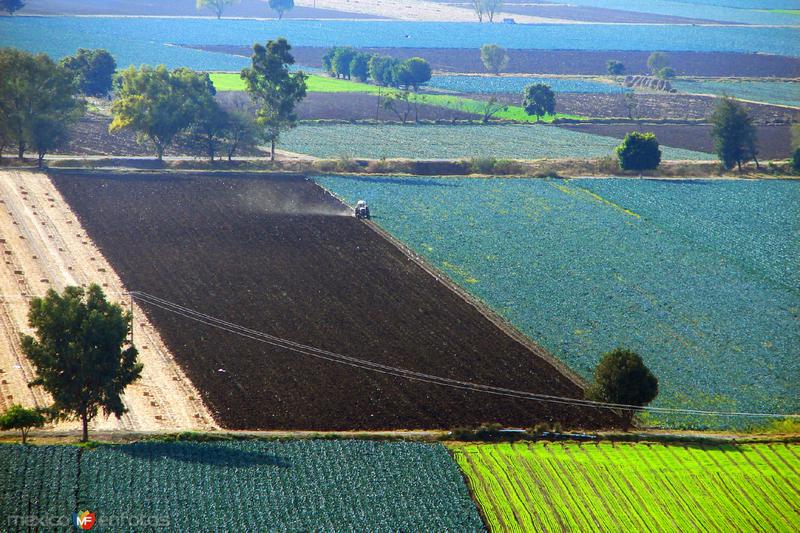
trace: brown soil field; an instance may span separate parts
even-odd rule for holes
[[[649,93],[635,92],[636,107],[633,119],[686,121],[687,120],[706,120],[711,116],[719,99],[710,96],[664,93],[655,92]],[[625,94],[596,94],[556,93],[556,108],[558,112],[563,113],[596,118],[628,118]],[[797,120],[800,113],[796,110],[774,105],[749,103],[745,104],[757,124],[785,124]],[[519,94],[492,94],[504,103],[520,105],[523,96]],[[486,99],[491,95],[481,94],[466,95],[478,99]]]
[[[132,0],[26,0],[26,6],[20,13],[27,14],[111,15],[142,16],[215,16],[209,9],[197,10],[195,0],[148,1],[144,2]],[[361,13],[352,13],[328,9],[322,9],[310,7],[297,6],[284,14],[284,18],[329,19],[374,19],[379,17]],[[226,7],[224,17],[248,17],[269,18],[274,16],[275,12],[269,9],[264,1],[257,0],[242,0]]]
[[[673,147],[713,153],[714,149],[710,125],[704,124],[691,125],[669,124],[590,124],[558,125],[565,128],[588,133],[603,135],[622,139],[628,133],[633,131],[650,132],[654,133],[661,144]],[[791,151],[791,127],[787,125],[762,125],[757,127],[759,156],[761,160],[776,159],[784,159],[790,157]]]
[[[30,388],[26,385],[36,373],[20,348],[20,333],[32,334],[27,322],[27,312],[30,299],[35,296],[43,296],[48,289],[62,290],[67,285],[100,284],[110,300],[129,306],[123,284],[95,246],[60,194],[44,174],[21,171],[0,171],[0,253],[4,261],[0,268],[0,413],[13,403],[42,407],[49,405],[50,397],[40,387]],[[124,396],[124,402],[129,411],[122,419],[98,417],[91,425],[92,429],[137,431],[146,430],[162,431],[166,430],[211,429],[216,426],[198,393],[177,365],[156,331],[138,306],[134,306],[134,334],[144,367],[142,379],[130,386]],[[53,427],[58,431],[79,428],[79,422],[62,422]]]
[[[353,218],[348,208],[312,182],[302,177],[213,175],[84,175],[56,174],[52,178],[128,286],[253,329],[323,349],[384,364],[472,382],[571,397],[582,397],[581,386],[561,372],[541,349],[519,341],[438,278],[368,225]],[[155,308],[147,308],[147,313],[222,425],[232,429],[367,429],[440,428],[494,421],[523,428],[543,419],[557,419],[569,427],[595,427],[614,423],[611,413],[500,397],[400,379],[301,355],[231,334]]]
[[[297,113],[300,120],[338,120],[347,121],[356,120],[361,121],[370,120],[398,122],[400,120],[396,114],[379,106],[379,99],[377,95],[360,93],[310,93],[297,105]],[[469,120],[479,118],[478,115],[431,105],[418,105],[419,120],[428,121]],[[249,104],[248,96],[242,92],[219,92],[217,98],[225,107],[234,108],[247,108]],[[408,119],[414,121],[414,114],[413,109]]]
[[[574,75],[607,75],[606,62],[611,58],[625,63],[627,74],[649,74],[646,63],[651,51],[594,51],[572,50],[527,50],[509,49],[509,65],[504,72],[519,73]],[[773,55],[726,52],[683,52],[668,53],[678,76],[729,77],[800,77],[800,58]],[[419,56],[429,61],[435,70],[446,72],[486,72],[477,49],[443,48],[365,48],[364,51],[404,58]],[[292,47],[292,52],[298,65],[320,68],[327,47]],[[252,50],[250,46],[234,45],[186,45],[186,47],[250,57]]]

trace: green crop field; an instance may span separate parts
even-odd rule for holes
[[[349,157],[377,158],[440,159],[487,157],[514,159],[568,158],[597,158],[612,155],[615,147],[621,143],[618,139],[543,125],[499,125],[392,125],[337,124],[333,125],[304,124],[282,135],[279,145],[283,149],[324,158]],[[709,160],[715,157],[710,154],[662,146],[664,159],[681,160]]]
[[[88,510],[97,513],[98,530],[233,531],[349,531],[355,529],[377,531],[476,531],[484,528],[457,467],[442,444],[335,440],[254,441],[210,442],[137,443],[128,445],[104,445],[91,450],[67,446],[36,446],[0,445],[0,521],[0,532],[28,530],[4,519],[18,515],[66,520],[75,511]],[[141,526],[157,519],[163,527],[107,527],[111,517],[124,517]]]
[[[307,82],[308,93],[358,93],[390,95],[399,95],[401,91],[389,88],[384,88],[369,84],[317,75],[309,75]],[[469,113],[482,114],[486,104],[482,101],[453,95],[431,94],[423,94],[411,93],[411,99],[421,104],[432,105]],[[576,115],[558,114],[545,116],[540,119],[527,115],[522,107],[512,105],[494,115],[496,119],[530,123],[541,122],[549,123],[558,118],[580,119],[585,118]],[[217,91],[245,91],[245,86],[244,82],[237,73],[211,73],[210,77]]]
[[[543,443],[453,445],[452,450],[456,460],[463,470],[492,531],[800,531],[800,446],[780,444],[710,446],[645,444],[541,444]]]

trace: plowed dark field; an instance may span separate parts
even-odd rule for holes
[[[79,216],[87,230],[130,289],[142,291],[257,330],[343,354],[437,375],[541,393],[579,397],[581,390],[543,358],[515,340],[365,224],[354,220],[339,202],[309,180],[289,177],[231,177],[146,175],[102,176],[55,174],[52,179]],[[376,374],[301,355],[227,333],[154,308],[147,308],[150,317],[223,426],[238,429],[371,429],[447,427],[493,421],[526,427],[542,419],[557,419],[570,426],[595,427],[614,422],[609,413],[463,391]]]

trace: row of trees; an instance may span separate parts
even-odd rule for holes
[[[207,9],[212,11],[220,20],[224,12],[227,7],[234,4],[239,3],[239,0],[196,0],[196,6],[198,10],[203,9]],[[278,18],[281,19],[285,12],[291,10],[294,6],[294,0],[268,0],[268,7],[278,14]]]
[[[355,78],[362,82],[372,81],[381,86],[411,89],[418,91],[420,86],[429,81],[432,76],[432,68],[426,60],[418,57],[414,57],[403,60],[388,56],[364,53],[350,47],[334,47],[327,51],[322,60],[324,69],[332,76],[338,78],[350,79]]]

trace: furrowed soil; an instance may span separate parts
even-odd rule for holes
[[[575,75],[607,75],[606,61],[613,59],[621,61],[626,66],[626,74],[648,74],[647,60],[652,51],[533,50],[508,49],[509,62],[504,72]],[[762,54],[751,54],[731,52],[699,52],[675,51],[668,54],[677,76],[725,77],[729,76],[750,77],[800,77],[800,58]],[[429,61],[435,70],[449,72],[486,72],[477,49],[449,48],[364,48],[363,51],[401,58],[421,57]],[[292,53],[298,65],[322,68],[322,56],[328,51],[326,47],[292,47]],[[252,46],[234,45],[183,45],[190,48],[250,57]]]
[[[266,333],[354,357],[440,376],[559,396],[582,397],[581,387],[557,369],[540,349],[524,345],[369,226],[353,218],[349,209],[312,182],[300,177],[275,177],[55,174],[52,178],[128,287]],[[543,419],[556,419],[569,426],[595,427],[614,423],[611,413],[475,393],[373,373],[298,354],[206,326],[149,306],[148,315],[223,427],[234,429],[361,429],[440,428],[494,421],[523,428]]]
[[[0,253],[4,261],[0,268],[0,413],[15,402],[30,407],[46,407],[52,400],[40,387],[29,388],[26,384],[36,376],[33,367],[22,351],[20,344],[20,334],[33,334],[27,323],[27,312],[31,298],[44,295],[48,289],[62,290],[66,285],[85,285],[95,283],[100,284],[110,300],[129,307],[124,286],[104,257],[96,248],[69,207],[45,174],[20,171],[0,171]],[[198,393],[177,365],[156,331],[138,307],[134,306],[134,334],[139,352],[139,360],[145,364],[142,378],[127,389],[123,400],[129,411],[121,419],[98,417],[91,425],[92,429],[139,431],[154,431],[215,428],[214,421],[202,402]],[[78,422],[65,422],[55,426],[56,431],[79,428]]]

